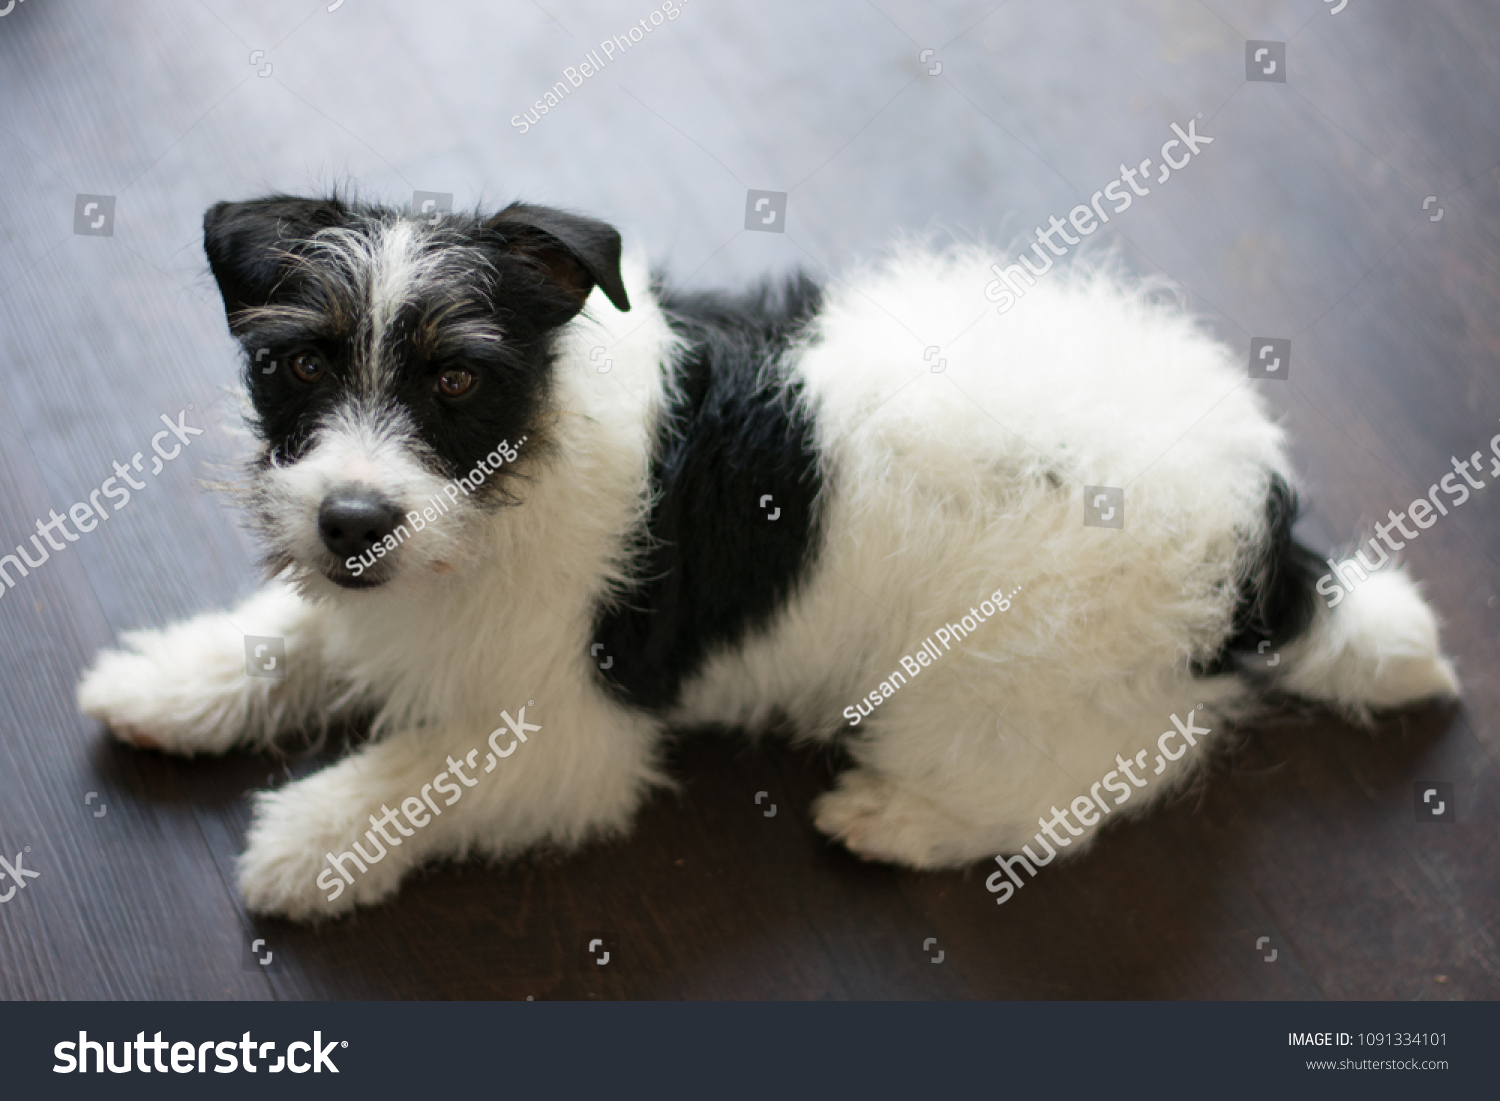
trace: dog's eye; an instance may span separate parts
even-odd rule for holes
[[[434,387],[435,391],[447,397],[456,397],[465,393],[473,386],[474,376],[470,371],[459,368],[445,370],[438,378]]]
[[[301,352],[291,358],[290,363],[292,371],[297,378],[306,383],[312,383],[320,380],[325,373],[325,367],[320,357],[314,353],[308,352]]]

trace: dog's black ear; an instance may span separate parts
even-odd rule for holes
[[[621,239],[615,228],[593,219],[551,208],[515,203],[485,222],[485,228],[501,235],[507,247],[518,252],[537,268],[563,294],[555,324],[560,324],[578,313],[595,285],[600,287],[613,305],[622,312],[631,309],[620,273]]]
[[[204,216],[204,248],[230,320],[238,310],[268,304],[284,272],[286,251],[323,229],[346,223],[349,209],[340,199],[304,199],[280,195],[244,202],[218,202]]]

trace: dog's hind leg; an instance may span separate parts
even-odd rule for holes
[[[841,774],[835,787],[814,803],[814,825],[861,857],[922,869],[956,867],[997,854],[1019,854],[1029,845],[1040,863],[1085,852],[1107,823],[1136,816],[1190,782],[1206,762],[1230,715],[1243,707],[1248,688],[1239,678],[1194,679],[1186,668],[1142,668],[1088,678],[1066,665],[1029,664],[1012,677],[990,662],[955,652],[944,657],[960,675],[948,676],[935,666],[889,701],[847,746],[857,766]],[[1020,684],[1036,685],[1036,692],[1017,691]]]
[[[122,636],[123,648],[102,651],[81,679],[76,694],[81,712],[107,723],[118,738],[134,744],[180,754],[221,753],[236,745],[264,747],[281,735],[327,719],[360,702],[341,698],[341,685],[330,675],[322,656],[321,610],[283,586],[273,583],[229,613],[203,614],[160,630],[130,632]]]

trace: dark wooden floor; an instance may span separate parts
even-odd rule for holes
[[[834,762],[725,734],[683,734],[672,758],[682,791],[651,803],[629,840],[510,866],[430,868],[388,905],[316,930],[248,920],[232,882],[251,792],[314,766],[305,757],[179,762],[117,748],[71,704],[78,670],[120,631],[227,604],[255,585],[251,541],[203,482],[244,452],[231,387],[237,367],[198,244],[199,217],[212,200],[353,181],[364,193],[404,204],[415,189],[453,193],[459,206],[524,197],[599,212],[691,286],[723,285],[794,265],[836,270],[906,231],[999,240],[1066,211],[1194,118],[1215,143],[1102,233],[1137,271],[1165,273],[1240,353],[1259,335],[1293,339],[1290,381],[1261,383],[1284,413],[1311,496],[1306,537],[1323,547],[1357,538],[1491,439],[1500,412],[1500,11],[1485,0],[1353,0],[1335,16],[1321,0],[947,3],[690,3],[522,135],[509,121],[598,43],[650,15],[651,3],[438,4],[269,2],[28,3],[0,22],[0,550],[96,487],[181,409],[208,431],[106,525],[72,545],[0,598],[0,854],[41,873],[0,908],[0,995],[9,998],[1500,998],[1500,685],[1497,681],[1500,488],[1485,488],[1410,545],[1407,558],[1440,612],[1468,690],[1461,708],[1391,717],[1374,735],[1306,714],[1243,733],[1197,790],[996,906],[979,870],[927,876],[861,864],[814,833],[806,811]],[[789,192],[785,234],[743,231],[747,188]],[[1285,83],[1246,81],[1246,40],[1286,42]],[[1457,822],[1417,822],[1415,781],[1453,783]],[[77,194],[115,196],[112,237],[73,233]],[[598,935],[612,948],[608,967],[591,965],[583,946]]]

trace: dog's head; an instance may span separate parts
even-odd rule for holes
[[[555,334],[580,312],[596,284],[618,310],[630,309],[619,271],[620,238],[609,225],[544,207],[515,204],[492,216],[449,216],[437,226],[392,210],[327,199],[279,197],[216,205],[205,215],[205,250],[223,298],[231,332],[245,350],[247,387],[262,448],[252,468],[251,512],[267,544],[267,564],[313,592],[379,586],[411,571],[449,572],[466,557],[465,536],[486,513],[516,499],[509,489],[517,472],[545,448]]]

